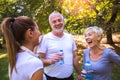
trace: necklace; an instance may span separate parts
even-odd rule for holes
[[[90,57],[93,61],[95,61],[99,60],[102,56],[102,52],[101,52],[97,54],[92,54],[91,52]]]

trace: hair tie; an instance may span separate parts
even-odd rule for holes
[[[16,19],[11,17],[10,20],[11,28],[13,35],[14,33],[13,29],[14,31],[13,26],[15,20]]]
[[[10,20],[13,24],[15,20],[15,18],[12,18]]]

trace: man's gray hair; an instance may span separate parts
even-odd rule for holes
[[[64,20],[64,18],[62,14],[56,11],[53,11],[49,16],[49,24],[50,22],[50,18],[55,15],[58,14],[60,15],[63,20]]]

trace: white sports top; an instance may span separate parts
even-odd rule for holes
[[[17,57],[16,67],[17,71],[16,73],[15,69],[16,68],[14,68],[10,78],[10,80],[30,80],[32,76],[37,70],[42,69],[43,69],[43,64],[41,60],[37,58],[35,54],[33,52],[27,48],[23,46],[21,46],[21,49],[26,50],[23,52],[19,52],[16,57]],[[43,80],[46,80],[46,77],[43,75],[44,79],[43,77]]]

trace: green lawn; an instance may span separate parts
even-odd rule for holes
[[[9,80],[8,77],[8,60],[6,50],[2,49],[4,50],[0,50],[0,80]]]
[[[9,80],[8,77],[8,60],[6,50],[0,50],[0,80]],[[112,80],[120,80],[120,67],[118,67],[115,65],[113,65],[113,71],[112,76]],[[73,76],[74,74],[74,77],[76,77],[76,73],[74,72]]]

